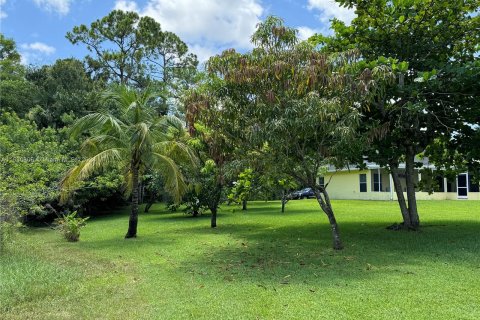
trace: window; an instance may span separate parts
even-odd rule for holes
[[[457,190],[456,181],[454,180],[447,180],[447,192],[453,193],[451,192],[457,192]]]
[[[437,176],[435,177],[436,183],[434,186],[434,192],[444,192],[445,188],[444,181],[444,177],[440,176]]]
[[[319,184],[322,188],[323,187],[325,186],[324,177],[319,177]]]
[[[382,190],[382,184],[381,177],[381,173],[373,173],[373,180],[372,191],[377,192],[381,192]]]
[[[479,184],[475,182],[472,176],[472,175],[469,174],[469,184],[468,182],[469,188],[469,192],[479,192]]]
[[[360,192],[367,192],[367,178],[366,174],[360,174],[359,176],[360,188]]]

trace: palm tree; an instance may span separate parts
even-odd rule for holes
[[[131,211],[128,230],[125,238],[137,237],[138,214],[139,183],[143,173],[148,170],[157,172],[162,175],[166,190],[173,196],[176,201],[180,200],[187,187],[179,167],[178,163],[195,164],[195,156],[187,145],[179,141],[172,139],[172,130],[178,130],[180,120],[174,117],[168,116],[160,116],[153,105],[156,97],[150,89],[140,92],[123,85],[113,87],[102,94],[102,101],[107,104],[114,104],[118,110],[118,116],[109,111],[92,113],[76,121],[71,130],[71,135],[74,139],[83,133],[91,133],[84,141],[80,151],[87,157],[76,166],[69,170],[60,183],[62,192],[62,202],[66,199],[75,188],[76,183],[87,178],[99,170],[114,167],[124,169],[127,194],[131,194]]]

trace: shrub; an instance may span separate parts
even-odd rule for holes
[[[14,209],[16,203],[12,197],[0,193],[0,254],[2,254],[5,250],[8,244],[11,242],[16,229],[21,226],[18,215]]]
[[[80,234],[80,229],[86,225],[86,221],[89,218],[83,218],[77,217],[77,211],[72,212],[72,213],[64,215],[63,217],[56,220],[58,227],[57,227],[63,235],[67,241],[71,242],[75,242],[79,240]]]
[[[0,255],[6,248],[7,244],[11,242],[12,238],[15,228],[15,224],[8,220],[6,216],[0,215]]]

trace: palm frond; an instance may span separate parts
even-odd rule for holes
[[[158,98],[155,92],[149,88],[142,92],[126,86],[111,86],[101,97],[103,102],[116,105],[122,114],[117,118],[116,116],[100,112],[90,114],[77,121],[72,130],[72,136],[77,136],[83,132],[91,132],[91,137],[87,138],[82,145],[82,152],[93,156],[81,162],[67,173],[60,183],[62,190],[62,200],[66,198],[75,188],[75,183],[84,180],[100,169],[112,166],[122,166],[125,170],[126,193],[129,194],[132,189],[132,182],[129,164],[135,164],[141,173],[145,170],[155,170],[163,176],[166,190],[171,194],[176,201],[180,201],[187,188],[179,165],[197,165],[197,159],[193,151],[185,144],[173,140],[185,138],[186,132],[182,121],[172,116],[160,117],[151,102]]]
[[[183,163],[183,164],[195,167],[198,166],[198,159],[193,150],[187,145],[181,142],[172,140],[170,141],[162,141],[154,144],[153,147],[154,152],[164,155],[177,160],[177,162]]]
[[[135,90],[127,86],[121,85],[113,85],[107,90],[102,93],[101,98],[104,103],[111,102],[115,103],[116,105],[120,107],[124,113],[132,104],[136,103],[138,99],[137,94]]]
[[[155,160],[153,164],[153,168],[157,170],[162,176],[165,182],[165,188],[168,193],[174,198],[175,202],[179,202],[187,190],[187,185],[181,172],[179,168],[173,159],[167,156],[157,153],[153,153]]]
[[[135,133],[137,137],[138,148],[141,149],[150,142],[151,142],[151,132],[149,126],[149,125],[144,122],[143,122],[136,125],[136,133]]]
[[[177,117],[172,115],[167,115],[162,118],[162,123],[163,121],[164,125],[174,128],[179,131],[181,131],[185,129],[184,122]]]
[[[84,133],[90,130],[94,130],[116,136],[120,137],[123,133],[123,129],[125,125],[122,121],[109,114],[97,113],[91,113],[77,120],[74,124],[70,130],[70,134],[72,138],[76,138],[82,133]]]
[[[159,140],[183,139],[183,138],[187,137],[187,133],[186,128],[182,120],[172,115],[168,115],[160,118],[152,124],[151,130],[158,139]]]
[[[69,170],[60,182],[61,196],[61,202],[65,201],[74,189],[75,183],[84,180],[100,169],[103,169],[121,162],[125,157],[125,152],[121,149],[109,149],[99,153],[88,159],[82,161],[76,166]]]
[[[81,148],[82,153],[89,155],[98,153],[103,150],[114,148],[128,148],[128,145],[126,141],[110,135],[96,135],[98,136],[89,137],[82,143]]]

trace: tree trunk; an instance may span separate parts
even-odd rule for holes
[[[150,193],[148,198],[149,198],[145,207],[144,210],[145,213],[148,213],[151,208],[155,203],[159,196],[159,193],[155,192],[151,192],[153,193]],[[161,199],[160,200],[161,202]]]
[[[415,171],[414,165],[415,165],[414,161],[415,153],[413,147],[409,146],[406,153],[406,174],[407,194],[408,208],[410,220],[409,228],[414,229],[418,229],[420,223],[417,209],[415,187],[415,183],[414,179]]]
[[[213,208],[209,209],[211,210],[211,228],[216,228],[217,224],[217,208]]]
[[[282,197],[281,204],[282,204],[281,208],[281,212],[283,213],[285,212],[286,196],[286,191],[284,190],[282,190]]]
[[[138,215],[138,206],[139,184],[139,177],[138,168],[132,164],[132,193],[131,212],[129,220],[129,227],[125,238],[132,238],[136,237],[137,233]]]
[[[339,250],[343,249],[343,245],[341,241],[339,230],[334,214],[328,194],[325,188],[317,186],[317,187],[313,188],[315,193],[316,198],[321,208],[327,216],[332,230],[333,246],[333,250]]]
[[[403,226],[407,227],[411,224],[410,221],[410,217],[408,209],[406,204],[400,179],[398,172],[398,163],[391,161],[389,164],[391,175],[392,173],[392,179],[394,184],[394,188],[397,196],[397,200],[399,204],[401,212],[403,219]]]
[[[247,210],[247,200],[242,200],[242,210],[245,211]]]
[[[152,207],[154,203],[155,202],[151,201],[147,203],[144,209],[144,212],[147,213],[148,213],[151,207]]]
[[[217,183],[214,189],[213,191],[212,189],[213,195],[209,204],[209,208],[211,212],[212,216],[211,217],[211,228],[213,228],[217,227],[217,222],[216,224],[217,218],[217,213],[218,207],[221,197],[222,188],[222,184],[218,183]]]

